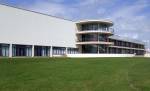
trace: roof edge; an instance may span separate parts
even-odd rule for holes
[[[69,19],[61,18],[63,17],[58,17],[56,16],[43,13],[31,10],[22,8],[21,7],[17,7],[12,5],[9,5],[5,3],[0,3],[0,5],[1,5],[13,8],[21,10],[30,12],[43,15],[52,17],[60,19],[69,21],[74,22],[76,21],[74,21]]]
[[[81,20],[76,22],[76,24],[88,23],[92,22],[96,22],[107,23],[111,25],[112,27],[114,24],[111,20],[103,19],[96,19],[98,20],[93,19],[89,20],[91,19],[88,20]]]

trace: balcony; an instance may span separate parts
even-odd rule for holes
[[[94,45],[92,44],[98,44],[109,45],[113,45],[115,43],[111,42],[99,41],[92,41],[80,42],[79,41],[75,43],[77,44],[75,45],[92,45],[90,44]]]
[[[87,30],[81,31],[77,31],[76,34],[91,34],[95,33],[102,34],[107,34],[111,35],[114,34],[114,29],[112,28],[107,29],[109,30],[101,30],[103,29],[99,30]]]

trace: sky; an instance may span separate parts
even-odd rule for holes
[[[110,20],[114,22],[115,35],[116,34],[122,36],[140,40],[145,42],[148,47],[150,48],[150,6],[150,0],[0,0],[0,3],[2,3],[30,10],[55,16],[71,20],[76,21],[80,20],[91,19]]]

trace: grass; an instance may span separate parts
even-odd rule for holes
[[[29,59],[31,58],[23,59],[11,59],[3,58],[5,59],[0,59],[0,91],[150,91],[150,59],[148,58],[91,58],[80,59],[58,58],[37,58]]]

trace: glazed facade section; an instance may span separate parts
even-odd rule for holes
[[[90,22],[83,22],[75,24],[77,25],[77,34],[76,32],[77,38],[77,45],[79,49],[80,53],[107,53],[108,51],[108,46],[112,44],[111,41],[110,43],[108,37],[113,34],[114,31],[113,30],[112,25],[114,24],[109,23],[109,24],[102,22],[97,21],[97,22],[92,21]]]
[[[87,24],[82,24],[81,26],[81,30],[79,31],[111,31],[113,29],[111,28],[110,27],[110,26],[106,24],[102,23],[101,24],[99,23],[91,23]]]
[[[76,48],[64,47],[48,46],[32,45],[28,45],[12,44],[4,44],[0,43],[0,57],[51,57],[55,55],[61,55],[72,54],[76,54],[78,53],[78,49]]]
[[[0,56],[7,57],[9,56],[9,45],[7,44],[0,44]]]
[[[124,54],[129,54],[144,55],[145,53],[145,48],[144,44],[140,44],[126,41],[111,39],[108,40],[114,43],[114,45],[109,47],[109,53],[113,53]]]
[[[144,55],[145,51],[144,45],[143,43],[131,42],[124,40],[118,40],[113,38],[114,34],[113,23],[110,21],[100,21],[95,20],[91,21],[85,21],[77,22],[76,24],[77,28],[76,32],[77,40],[76,44],[79,49],[79,52],[82,53],[87,53],[102,54],[106,53],[113,54],[129,54]]]
[[[94,34],[86,34],[78,35],[82,38],[79,39],[79,42],[83,42],[92,41],[102,41],[107,42],[107,40],[108,36],[104,34],[96,34],[92,33]]]

